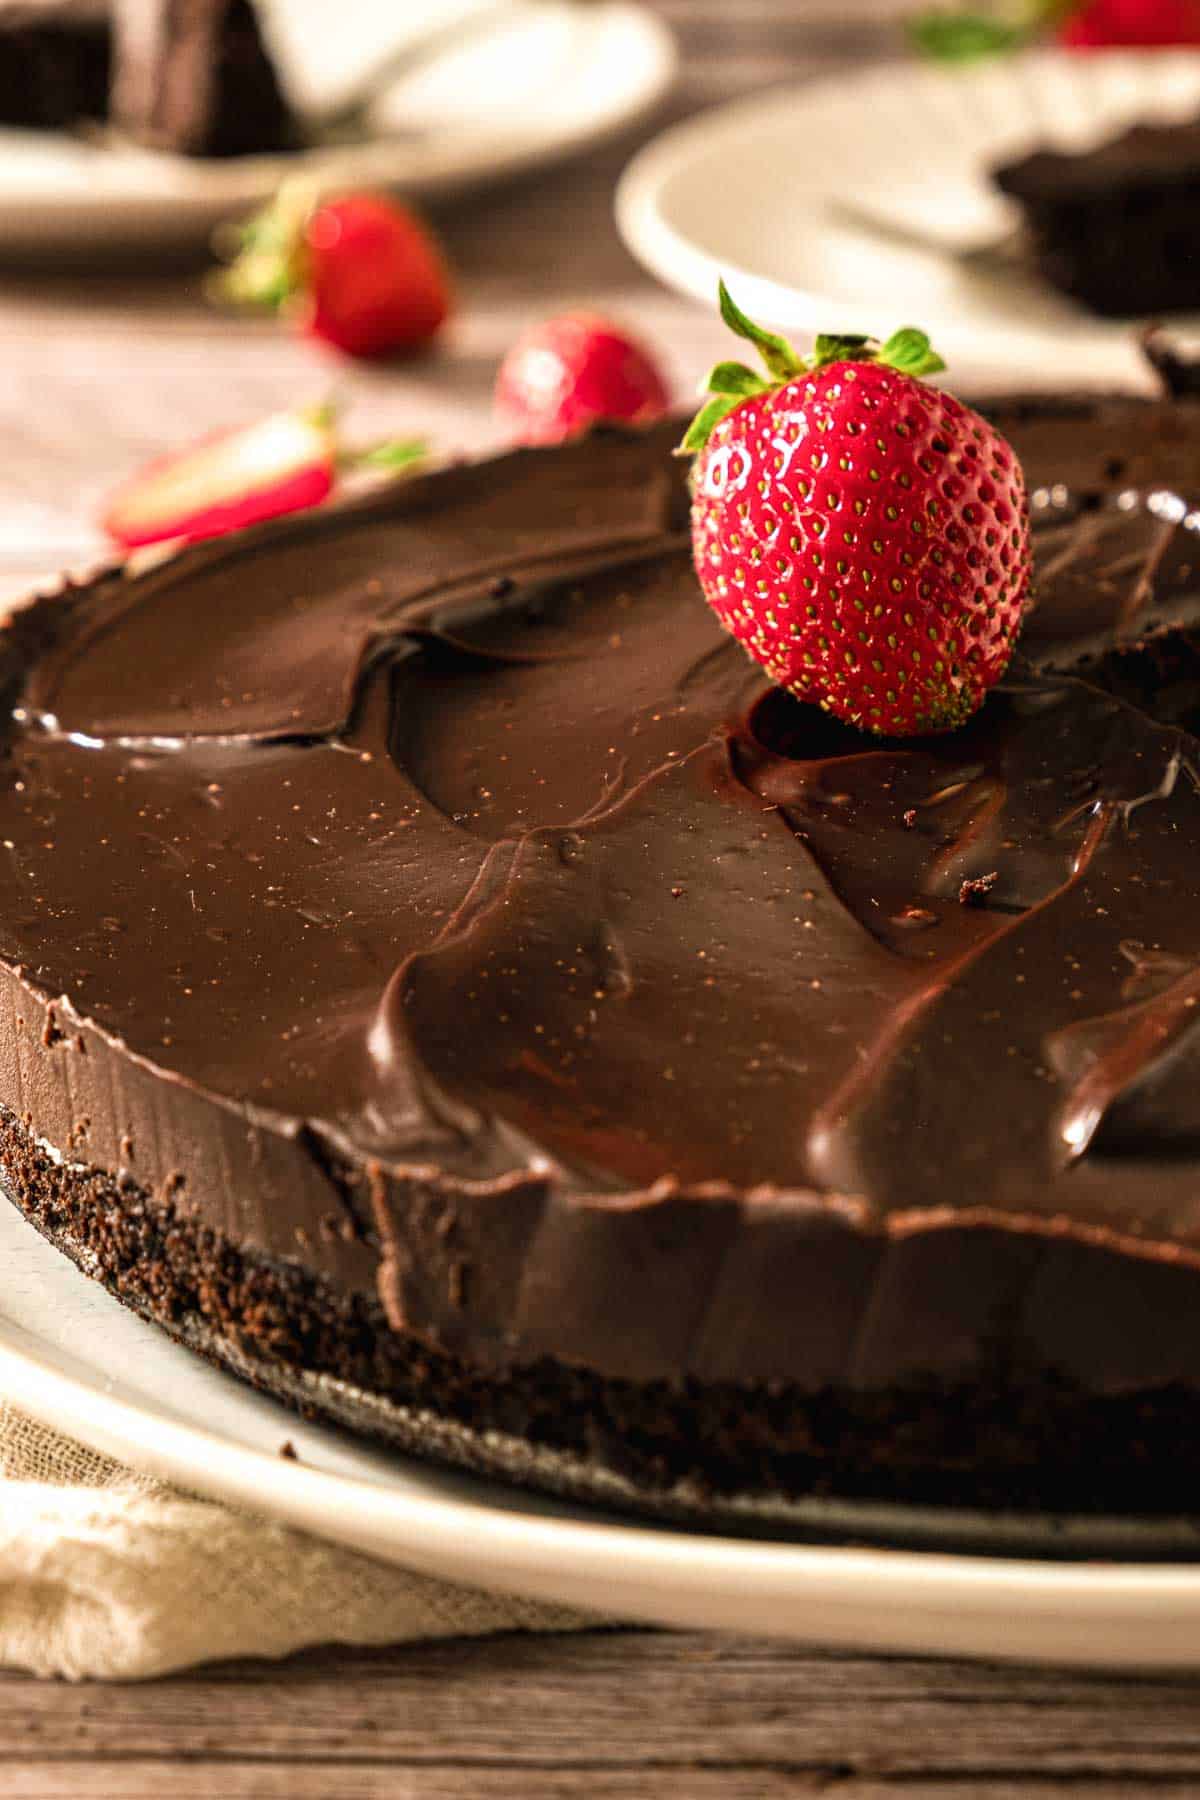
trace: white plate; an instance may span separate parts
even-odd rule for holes
[[[268,200],[285,176],[304,174],[320,185],[382,185],[424,199],[506,177],[581,150],[646,114],[670,85],[676,62],[673,40],[661,21],[638,5],[612,0],[581,7],[564,0],[527,0],[502,27],[445,54],[385,92],[372,111],[375,134],[359,145],[284,155],[201,161],[60,135],[0,129],[0,253],[25,255],[57,250],[84,253],[201,241],[216,224]],[[349,0],[335,12],[322,0],[325,40],[333,17],[352,46],[365,23],[378,33],[382,9],[367,0]],[[295,85],[315,105],[321,96],[310,47],[306,66],[291,58]],[[344,81],[372,58],[360,48],[358,57],[335,59],[334,77]]]
[[[745,309],[778,326],[886,333],[909,321],[926,327],[961,371],[1055,384],[1071,379],[1117,384],[1144,374],[1127,325],[1095,319],[1050,289],[1019,256],[999,248],[1017,221],[1007,202],[989,185],[988,170],[1042,142],[1082,148],[1111,136],[1136,120],[1193,119],[1200,111],[1200,55],[1192,53],[1070,55],[1051,51],[992,61],[970,69],[945,69],[907,62],[829,83],[778,90],[711,112],[667,131],[639,154],[624,175],[617,196],[617,219],[628,245],[666,284],[711,303],[721,274]]]
[[[210,1367],[129,1313],[63,1260],[0,1198],[0,1394],[86,1443],[148,1471],[392,1561],[458,1581],[649,1622],[765,1634],[836,1647],[1059,1662],[1109,1668],[1200,1667],[1200,1566],[1039,1560],[751,1541],[635,1525],[376,1452],[335,1431],[314,1426]],[[290,1439],[300,1461],[278,1455]]]

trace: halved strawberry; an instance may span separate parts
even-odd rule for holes
[[[321,410],[310,412],[278,412],[244,427],[218,433],[183,451],[163,457],[147,466],[111,498],[100,523],[111,538],[127,549],[172,539],[193,540],[208,538],[316,504],[326,498],[335,483],[337,450],[331,415]]]
[[[357,449],[345,449],[335,436],[333,408],[323,407],[300,412],[278,412],[249,425],[213,434],[185,450],[155,460],[122,487],[106,506],[100,522],[110,537],[127,549],[165,541],[187,541],[213,537],[321,503],[328,496],[339,476],[357,471],[387,477],[409,473],[429,455],[426,443],[416,438],[388,439]]]

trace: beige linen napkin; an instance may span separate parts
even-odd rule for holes
[[[469,1590],[404,1571],[272,1523],[193,1497],[130,1470],[56,1433],[0,1400],[0,1664],[73,1679],[150,1677],[215,1658],[285,1655],[307,1646],[330,1642],[377,1646],[406,1640],[489,1634],[509,1630],[570,1630],[598,1622],[573,1612]]]

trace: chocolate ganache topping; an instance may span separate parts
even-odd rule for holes
[[[956,1369],[998,1331],[1093,1384],[1200,1376],[1200,1309],[1189,1303],[1166,1342],[1154,1321],[1200,1267],[1200,669],[1190,632],[1200,593],[1200,408],[1117,400],[989,407],[1018,450],[1034,497],[1037,607],[1011,675],[962,731],[909,743],[869,740],[768,685],[701,603],[688,554],[685,477],[662,430],[451,469],[369,500],[195,550],[138,579],[114,576],[23,613],[6,636],[6,754],[0,807],[0,1091],[14,1114],[64,1158],[122,1174],[240,1246],[306,1266],[341,1292],[380,1293],[391,1325],[494,1369],[548,1355],[614,1376],[886,1382],[905,1369]]]

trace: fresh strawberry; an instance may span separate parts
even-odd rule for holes
[[[514,443],[545,444],[565,440],[604,420],[645,426],[665,415],[670,403],[667,385],[651,354],[619,326],[597,315],[580,311],[555,316],[527,332],[511,348],[500,367],[495,390],[495,413]]]
[[[812,358],[803,361],[786,340],[758,328],[735,307],[722,283],[719,302],[725,323],[760,350],[769,378],[739,363],[719,363],[709,376],[710,397],[688,432],[681,450],[694,454],[692,528],[695,566],[706,597],[727,629],[781,686],[867,731],[899,736],[950,730],[972,714],[1006,668],[1028,602],[1031,552],[1023,472],[1010,446],[977,412],[919,379],[944,367],[923,332],[905,328],[881,346],[864,337],[818,336]]]
[[[287,184],[274,203],[238,233],[239,254],[214,285],[218,297],[234,303],[287,311],[310,334],[352,356],[369,358],[411,351],[433,339],[451,308],[449,276],[442,254],[426,227],[402,204],[378,194],[354,193],[317,201],[308,188]]]
[[[281,412],[240,428],[214,435],[179,453],[155,460],[113,496],[101,520],[109,536],[127,549],[174,538],[193,540],[214,536],[320,502],[330,493],[335,480],[336,452],[332,427],[323,415]]]
[[[330,495],[339,469],[348,465],[397,472],[424,456],[424,446],[414,441],[389,442],[349,456],[338,448],[331,410],[322,408],[306,412],[280,412],[243,427],[210,436],[185,450],[153,461],[113,496],[100,520],[109,537],[126,549],[169,540],[196,540],[217,536],[273,517],[314,506]]]
[[[1162,48],[1183,45],[1200,45],[1200,0],[1088,0],[1062,22],[1058,32],[1060,42],[1074,50],[1117,47],[1138,48]]]

